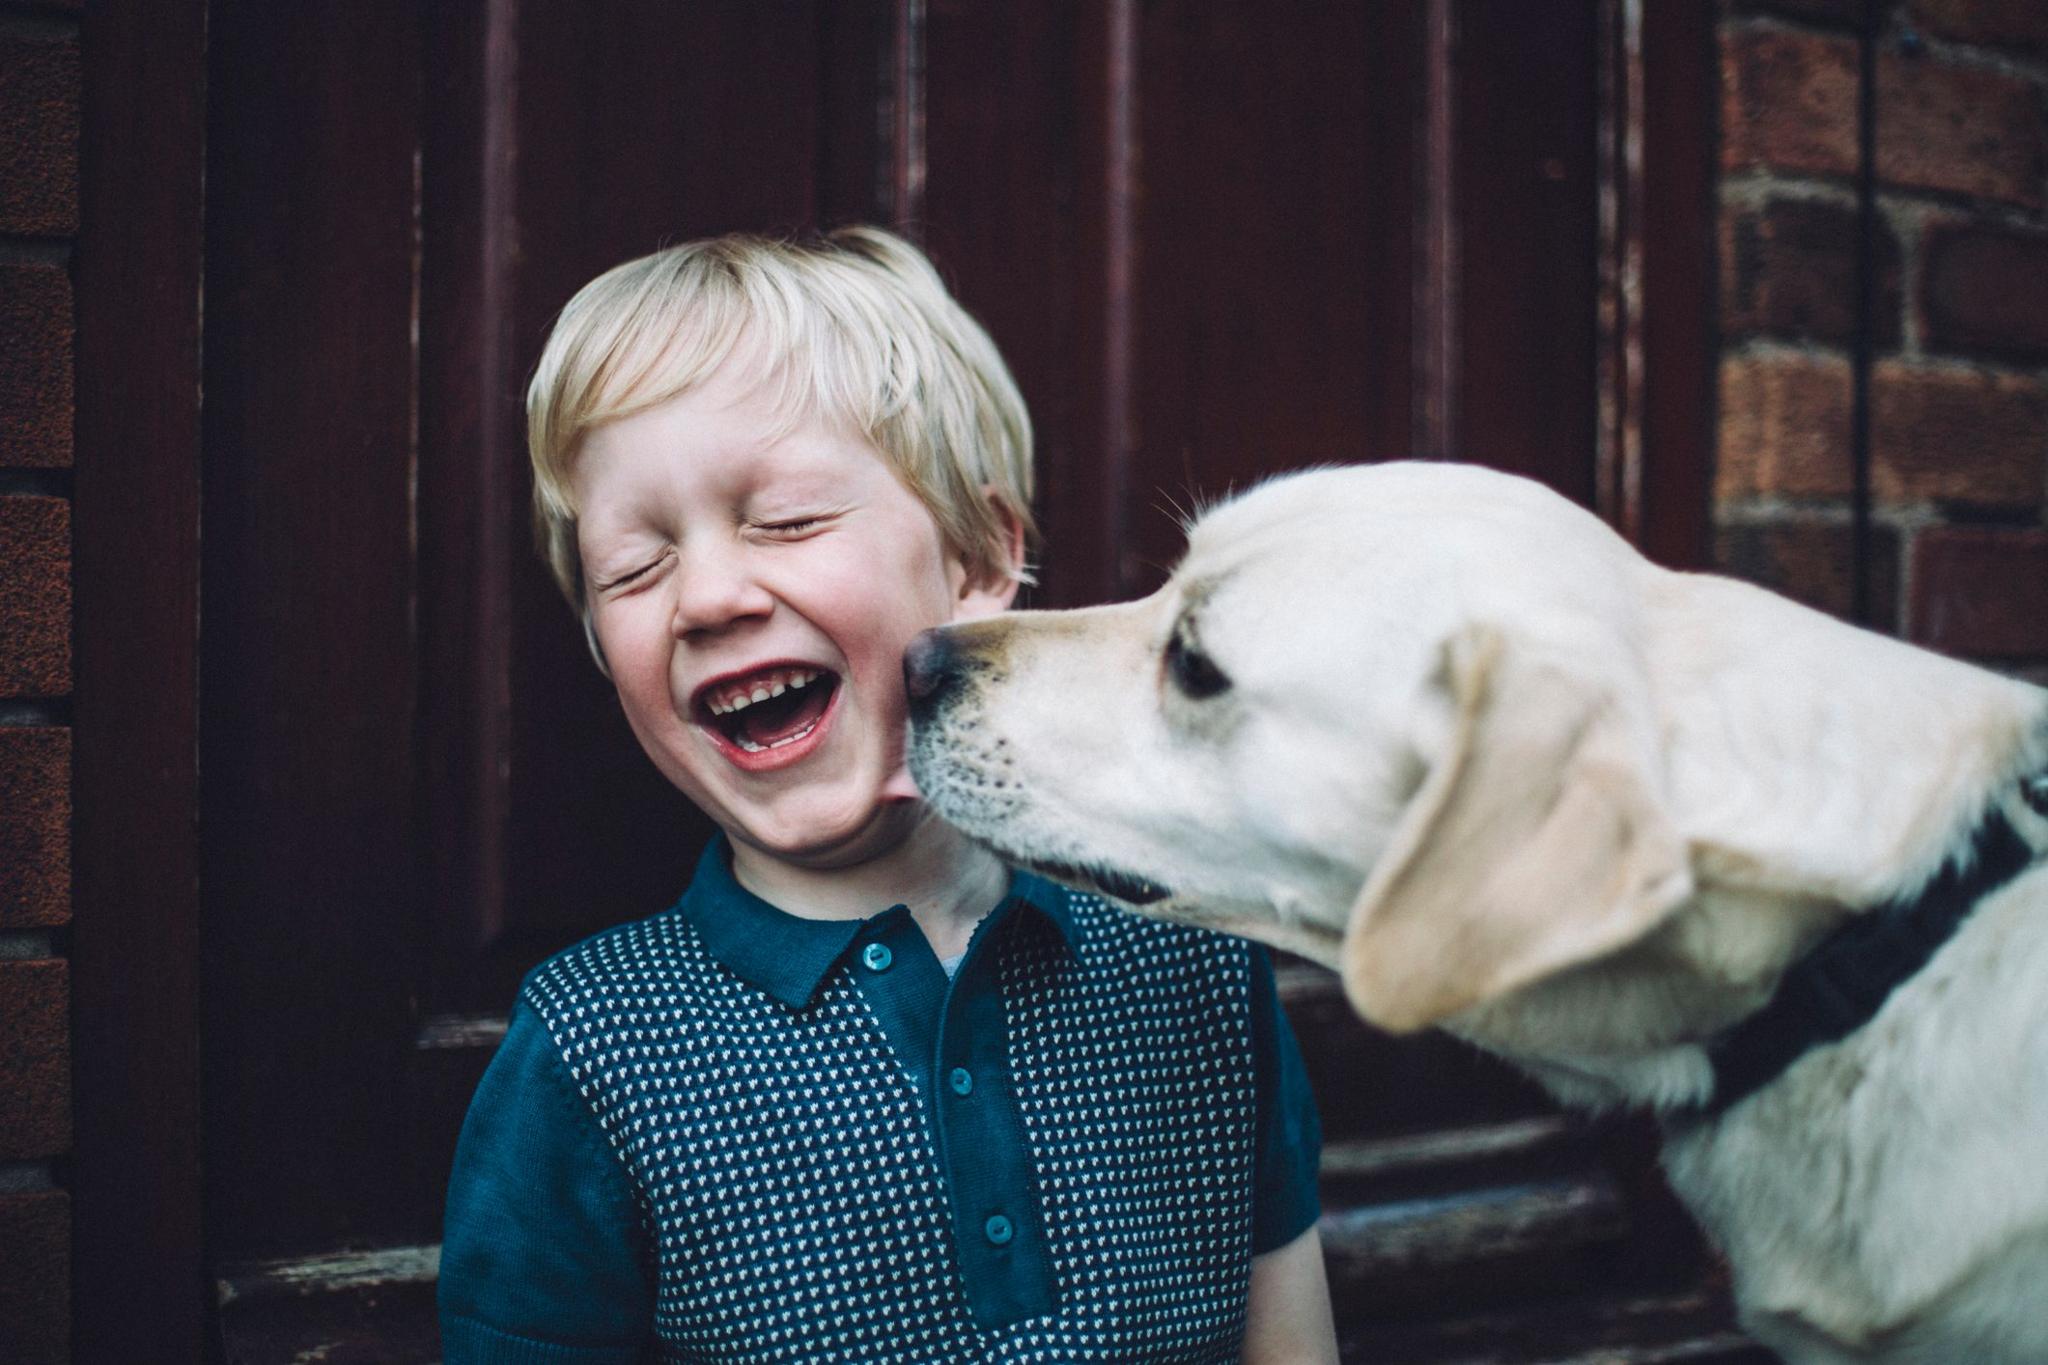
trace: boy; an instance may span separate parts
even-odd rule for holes
[[[676,908],[598,935],[534,969],[466,1120],[450,1187],[439,1293],[447,1361],[951,1359],[1335,1359],[1315,1218],[1316,1117],[1264,956],[1235,940],[1142,920],[1006,867],[925,812],[904,769],[903,646],[924,627],[1005,609],[1021,581],[1030,492],[1030,426],[995,348],[910,245],[877,230],[850,229],[808,246],[731,237],[677,247],[608,271],[569,302],[549,338],[527,398],[540,541],[641,746],[721,830]]]

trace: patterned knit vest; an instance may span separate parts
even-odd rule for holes
[[[1040,915],[1012,913],[991,932],[1008,1031],[1008,1054],[1033,1163],[1057,1295],[1057,1312],[985,1332],[974,1325],[952,1245],[956,1235],[922,1100],[842,963],[805,1008],[793,1011],[723,967],[680,913],[657,916],[595,938],[535,971],[526,990],[637,1189],[655,1265],[657,1338],[665,1361],[978,1360],[1066,1362],[1233,1360],[1238,1352],[1250,1258],[1255,1108],[1247,948],[1227,937],[1141,919],[1074,894],[1075,949]]]

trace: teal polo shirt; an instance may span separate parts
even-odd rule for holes
[[[958,970],[949,977],[904,905],[881,906],[867,919],[818,920],[791,915],[745,890],[731,873],[729,844],[721,837],[706,850],[688,892],[668,914],[684,918],[713,963],[770,999],[793,1019],[814,1006],[826,984],[845,974],[874,1019],[917,1098],[950,1213],[952,1247],[975,1326],[987,1330],[1057,1311],[1059,1297],[1040,1196],[1040,1173],[1063,1154],[1033,1148],[1012,1069],[1013,1047],[1001,970],[989,943],[1018,917],[1034,920],[1070,953],[1080,946],[1072,892],[1029,874],[1013,872],[1005,899],[978,926]],[[560,1020],[552,1030],[523,990],[504,1040],[472,1102],[450,1178],[439,1295],[447,1361],[631,1361],[652,1328],[656,1291],[653,1247],[665,1230],[650,1224],[650,1203],[563,1057]],[[1320,1129],[1299,1050],[1276,996],[1270,960],[1253,948],[1248,998],[1254,1099],[1250,1245],[1253,1256],[1284,1246],[1315,1222]],[[1116,1077],[1107,1076],[1100,1099],[1105,1110],[1117,1105]]]

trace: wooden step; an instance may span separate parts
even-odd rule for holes
[[[324,1365],[426,1365],[441,1358],[435,1297],[440,1247],[431,1245],[354,1251],[242,1264],[228,1269],[216,1282],[219,1327],[226,1365],[275,1365],[279,1362],[320,1362]]]
[[[1536,1255],[1549,1259],[1594,1244],[1619,1242],[1626,1234],[1629,1222],[1619,1193],[1604,1175],[1590,1174],[1579,1177],[1464,1191],[1430,1198],[1327,1211],[1319,1224],[1333,1279],[1346,1285],[1485,1268],[1488,1263]]]
[[[1319,1223],[1344,1360],[1432,1365],[1762,1365],[1772,1359],[1738,1331],[1716,1265],[1664,1264],[1642,1254],[1643,1233],[1613,1172],[1594,1159],[1583,1130],[1567,1118],[1550,1116],[1389,1138],[1335,1142],[1324,1149],[1325,1214]],[[1435,1191],[1410,1198],[1347,1198],[1388,1188]],[[1553,1172],[1536,1178],[1498,1179],[1500,1172]]]
[[[1582,1126],[1561,1115],[1550,1114],[1412,1133],[1329,1139],[1323,1145],[1319,1182],[1326,1208],[1410,1200],[1482,1187],[1520,1185],[1598,1166],[1597,1150]]]
[[[1486,1298],[1503,1287],[1489,1268],[1502,1255],[1535,1246],[1555,1250],[1604,1235],[1612,1193],[1571,1186],[1502,1191],[1465,1203],[1439,1201],[1424,1207],[1331,1215],[1322,1226],[1340,1277],[1334,1285],[1343,1361],[1377,1365],[1768,1365],[1772,1358],[1734,1329],[1725,1295],[1703,1290],[1677,1294],[1625,1296],[1585,1292],[1580,1284],[1544,1294],[1519,1309],[1456,1309],[1465,1294],[1440,1294],[1409,1303],[1405,1312],[1361,1316],[1342,1276],[1367,1270],[1380,1276],[1425,1265],[1462,1276]],[[425,1365],[439,1357],[432,1296],[439,1248],[426,1245],[240,1265],[217,1283],[228,1365],[307,1361],[336,1365]]]
[[[1299,1042],[1327,1138],[1376,1137],[1398,1132],[1462,1127],[1556,1113],[1556,1106],[1530,1081],[1503,1062],[1443,1032],[1432,1030],[1395,1038],[1361,1022],[1345,998],[1335,974],[1299,960],[1281,960],[1275,965],[1276,992]]]
[[[1565,1145],[1574,1137],[1574,1127],[1564,1116],[1548,1115],[1490,1124],[1373,1139],[1361,1139],[1325,1144],[1321,1167],[1323,1179],[1335,1181],[1381,1179],[1494,1160],[1536,1161]]]
[[[1776,1358],[1734,1327],[1726,1299],[1715,1292],[1699,1291],[1667,1295],[1621,1297],[1587,1294],[1547,1302],[1519,1311],[1469,1314],[1452,1320],[1340,1325],[1340,1351],[1343,1361],[1387,1365],[1772,1365]]]

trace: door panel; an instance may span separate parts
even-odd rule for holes
[[[203,720],[209,1229],[214,1264],[243,1287],[287,1282],[255,1262],[433,1240],[454,1131],[523,971],[566,943],[671,902],[710,830],[640,755],[569,611],[531,549],[521,393],[548,324],[575,288],[617,261],[712,231],[786,232],[878,220],[916,236],[1010,360],[1038,427],[1044,553],[1037,605],[1080,605],[1150,589],[1179,552],[1175,511],[1301,465],[1428,454],[1527,471],[1588,504],[1603,499],[1602,377],[1620,315],[1600,287],[1616,246],[1599,213],[1621,1],[1404,0],[1383,5],[927,0],[622,0],[599,7],[544,0],[368,8],[331,0],[281,7],[217,0],[211,20]],[[1695,1292],[1700,1258],[1649,1169],[1642,1134],[1568,1124],[1507,1069],[1442,1037],[1389,1041],[1354,1021],[1325,973],[1290,963],[1281,980],[1328,1124],[1332,1255],[1358,1351],[1408,1350],[1455,1312],[1515,1313],[1598,1280],[1626,1294]],[[1712,1296],[1665,1317],[1711,1322]],[[1692,490],[1656,505],[1693,517]]]
[[[1099,175],[1085,164],[1102,111],[1101,75],[1085,70],[1080,54],[1099,43],[1101,25],[1088,6],[1073,4],[991,5],[970,0],[933,4],[924,31],[922,192],[906,214],[962,304],[997,338],[1031,414],[1037,454],[1038,514],[1046,544],[1035,561],[1039,587],[1028,596],[1039,605],[1076,603],[1099,591],[1104,539],[1094,513],[1104,490],[1093,438],[1101,401],[1098,317],[1103,290],[1098,267],[1103,209]]]
[[[1594,502],[1596,422],[1597,200],[1597,6],[1590,4],[1531,6],[1504,0],[1460,0],[1453,17],[1447,159],[1455,264],[1450,274],[1455,444],[1448,455],[1536,477],[1583,504]]]
[[[416,889],[412,806],[415,675],[411,506],[415,104],[409,84],[391,90],[381,71],[417,62],[416,28],[406,12],[258,3],[217,4],[209,29],[209,62],[236,77],[213,84],[209,117],[201,530],[200,785],[206,1208],[210,1241],[247,1256],[378,1235],[398,1216],[390,1172],[405,1165],[400,1136],[376,1120],[407,1055]]]
[[[1144,189],[1137,240],[1138,276],[1136,448],[1120,582],[1127,591],[1156,586],[1180,548],[1175,512],[1274,472],[1313,464],[1394,458],[1410,454],[1414,120],[1419,72],[1411,7],[1338,5],[1216,6],[1187,1],[1146,7],[1138,41],[1139,140]]]

